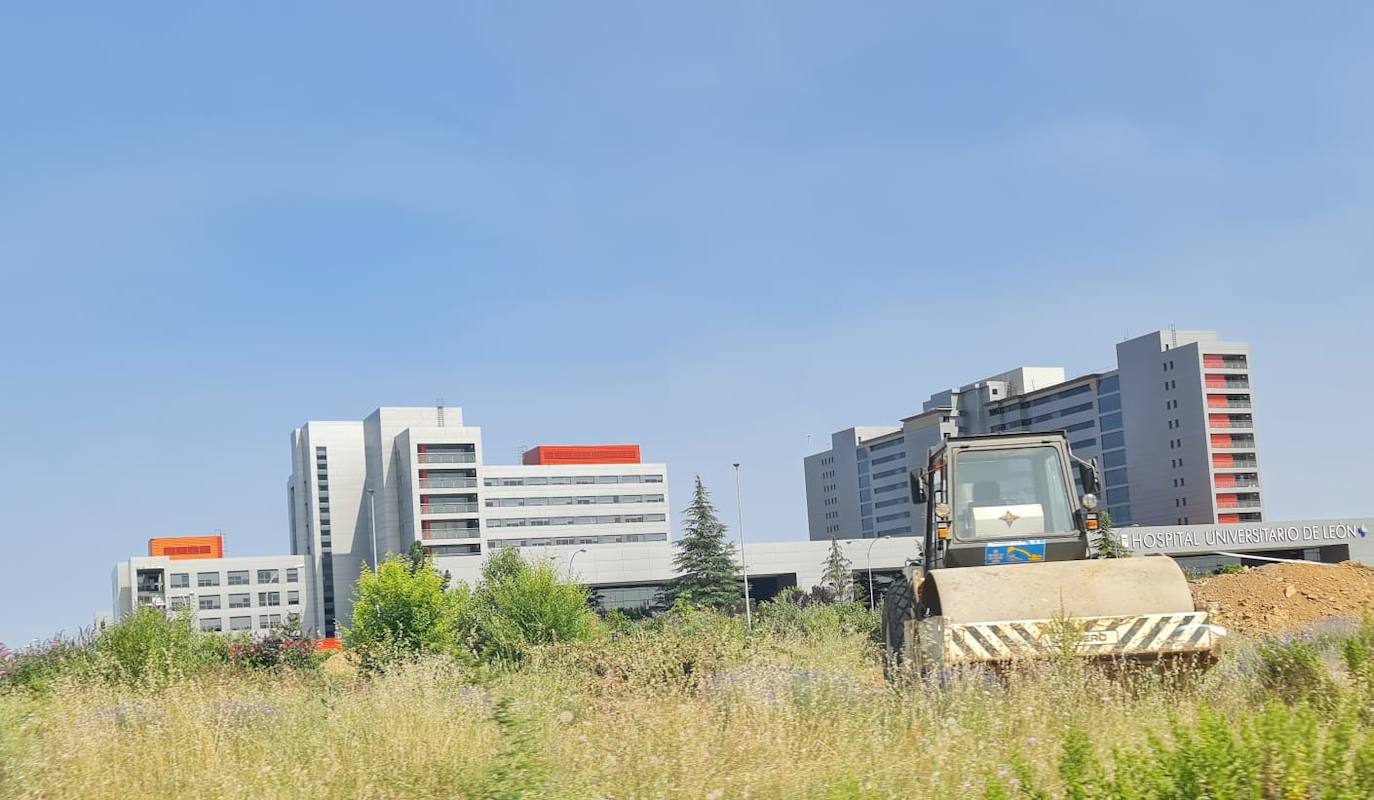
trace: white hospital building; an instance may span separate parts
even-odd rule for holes
[[[917,413],[891,425],[855,427],[833,433],[829,449],[803,459],[810,539],[906,536],[920,532],[925,510],[909,501],[908,473],[927,464],[928,451],[944,436],[1021,432],[1066,431],[1075,456],[1097,460],[1104,479],[1103,505],[1116,525],[1250,524],[1264,519],[1248,345],[1220,340],[1215,333],[1168,330],[1131,339],[1116,345],[1116,368],[1068,378],[1062,368],[1021,367],[933,394]]]
[[[332,637],[339,621],[351,620],[351,593],[362,566],[392,553],[405,553],[417,541],[457,580],[474,580],[487,553],[499,547],[587,549],[611,545],[631,559],[656,544],[666,550],[670,529],[666,465],[642,462],[638,445],[537,447],[525,452],[521,465],[484,464],[481,428],[465,425],[461,409],[440,407],[383,407],[361,421],[311,421],[292,432],[292,472],[287,482],[291,552],[305,557],[318,603],[312,610],[310,626]]]

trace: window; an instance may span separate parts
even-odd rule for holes
[[[1128,486],[1118,488],[1108,488],[1106,495],[1106,501],[1109,505],[1129,503],[1130,498]]]
[[[1097,441],[1094,437],[1076,441],[1070,443],[1071,450],[1079,451],[1095,447],[1097,443]]]
[[[300,592],[296,590],[291,590],[287,592],[287,605],[300,605]]]
[[[189,573],[171,573],[170,578],[169,587],[174,589],[179,588],[189,588]]]
[[[170,609],[179,609],[188,608],[190,599],[188,595],[172,595],[169,600]]]
[[[1103,450],[1119,448],[1124,446],[1124,433],[1120,431],[1115,432],[1106,433],[1101,436],[1101,444]]]
[[[1125,485],[1127,482],[1127,469],[1123,467],[1115,470],[1109,470],[1104,473],[1104,477],[1105,483],[1108,487]]]
[[[238,571],[229,571],[227,574],[227,583],[232,586],[239,585],[249,585],[249,572],[246,570],[240,570]]]
[[[222,631],[222,620],[218,618],[203,618],[199,620],[199,626],[202,631]]]
[[[1120,382],[1119,375],[1112,375],[1101,379],[1098,388],[1099,394],[1106,394],[1119,391],[1120,387]]]
[[[241,593],[239,594],[230,594],[228,597],[228,604],[229,608],[246,608],[251,607],[251,593]]]
[[[198,587],[215,587],[220,585],[220,576],[218,572],[204,572],[198,573],[197,580]]]
[[[258,606],[271,606],[280,605],[280,592],[274,591],[270,592],[258,592]]]
[[[1063,461],[1058,451],[1051,447],[1033,446],[979,451],[953,452],[951,500],[955,515],[954,535],[963,540],[1003,538],[1023,538],[1028,535],[1073,531],[1073,522],[1068,502]],[[1022,526],[1013,531],[1003,518],[1008,512],[1015,518],[1027,517]],[[1021,506],[1019,513],[1011,510]]]
[[[280,570],[275,569],[257,570],[257,582],[260,584],[275,584],[280,582]]]
[[[1125,466],[1126,462],[1125,452],[1122,449],[1105,453],[1102,458],[1104,468],[1108,469]]]
[[[1119,430],[1123,427],[1122,420],[1122,414],[1119,412],[1102,415],[1100,419],[1102,432],[1108,431]]]
[[[1101,412],[1109,412],[1121,410],[1121,396],[1118,394],[1101,397],[1098,402],[1098,407]]]
[[[245,631],[251,629],[251,616],[239,616],[230,618],[230,631]]]
[[[286,571],[286,582],[291,583],[299,582],[299,568],[288,568]]]
[[[221,597],[218,595],[203,595],[198,598],[198,608],[201,610],[213,610],[221,608]]]
[[[259,627],[266,628],[280,627],[282,623],[282,618],[280,614],[273,614],[269,615],[259,615]]]

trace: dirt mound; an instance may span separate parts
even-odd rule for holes
[[[1358,618],[1367,610],[1374,611],[1374,569],[1352,562],[1336,565],[1281,563],[1246,569],[1240,573],[1215,576],[1193,583],[1192,588],[1195,608],[1209,612],[1217,623],[1236,633],[1255,637],[1273,635],[1305,627],[1329,618]]]

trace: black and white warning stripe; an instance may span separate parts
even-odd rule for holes
[[[1126,655],[1164,653],[1200,652],[1212,649],[1217,631],[1208,623],[1205,611],[1186,613],[1078,619],[1065,621],[1045,620],[952,624],[943,625],[943,649],[945,664],[981,661],[998,661],[1042,656],[1062,649],[1066,623],[1073,626],[1067,637],[1077,641],[1076,650],[1087,655]]]

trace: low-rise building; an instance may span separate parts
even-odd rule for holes
[[[294,615],[306,624],[312,600],[306,576],[306,559],[293,555],[224,557],[222,537],[171,537],[150,540],[149,556],[133,557],[116,565],[112,578],[115,622],[141,607],[152,607],[169,611],[189,610],[200,630],[258,634],[283,626]]]

